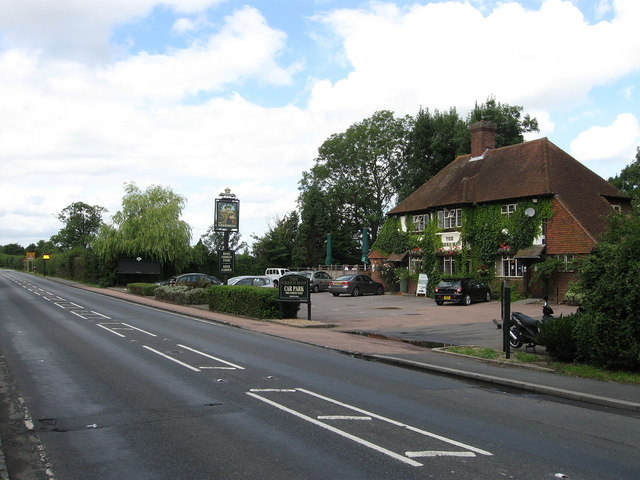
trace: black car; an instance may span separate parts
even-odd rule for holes
[[[372,294],[381,295],[385,292],[382,284],[372,280],[368,275],[345,275],[331,281],[329,285],[329,290],[334,296],[338,296],[341,294],[348,294],[353,296],[357,296],[368,293]]]
[[[173,281],[172,285],[181,285],[191,287],[197,287],[201,288],[208,287],[211,285],[221,285],[222,283],[219,279],[214,276],[209,275],[200,273],[187,273],[177,276]]]
[[[443,305],[444,302],[454,302],[466,305],[470,305],[474,301],[491,301],[491,293],[489,287],[472,278],[452,278],[450,279],[442,280],[435,288],[434,298],[437,305]]]

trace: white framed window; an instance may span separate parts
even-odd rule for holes
[[[558,259],[562,262],[562,266],[559,269],[559,271],[564,272],[575,272],[574,268],[573,263],[575,259],[575,254],[560,254],[555,256]]]
[[[497,260],[498,262],[498,277],[523,277],[523,266],[522,262],[518,259],[511,257],[503,257]]]
[[[424,232],[425,228],[428,223],[429,219],[429,215],[414,215],[412,219],[413,223],[414,232]]]
[[[445,256],[440,258],[442,258],[442,272],[446,275],[451,275],[455,274],[455,258],[452,256]]]
[[[453,209],[449,210],[446,209],[438,211],[438,227],[444,229],[452,229],[457,228],[462,226],[462,218],[461,209]]]
[[[515,212],[517,208],[517,204],[504,204],[503,206],[502,204],[501,212],[503,215],[507,215],[509,217]]]

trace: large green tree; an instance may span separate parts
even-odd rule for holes
[[[392,183],[397,193],[398,201],[402,200],[441,170],[459,155],[466,153],[470,150],[470,140],[467,123],[459,117],[454,107],[447,112],[436,111],[432,114],[427,110],[421,108],[416,116],[411,122],[406,144],[405,154],[398,166],[397,174],[392,177]]]
[[[469,124],[482,120],[486,120],[491,121],[497,125],[496,137],[496,148],[521,143],[524,141],[524,133],[539,131],[537,119],[533,118],[528,114],[522,114],[523,106],[513,106],[506,104],[502,104],[491,96],[484,104],[479,105],[476,103],[475,108],[470,112],[467,123]],[[470,139],[469,141],[469,149],[467,153],[470,151]],[[466,134],[470,137],[470,133]]]
[[[58,245],[64,250],[70,249],[76,247],[87,248],[96,236],[102,223],[102,215],[107,209],[97,205],[92,206],[82,202],[75,202],[63,209],[57,216],[58,220],[65,225],[56,235],[52,236],[51,241]]]
[[[264,236],[260,238],[253,236],[255,241],[252,248],[253,254],[256,260],[256,269],[263,270],[269,267],[289,267],[293,265],[293,253],[299,225],[299,218],[298,213],[294,210],[280,219],[276,219]]]
[[[94,243],[95,253],[106,259],[112,261],[122,256],[129,257],[146,257],[175,267],[178,272],[190,262],[191,249],[190,245],[191,229],[189,225],[180,219],[186,200],[183,196],[176,194],[168,187],[153,185],[143,191],[133,182],[125,183],[125,194],[122,200],[122,208],[112,217],[113,225],[103,225]]]
[[[398,173],[398,167],[404,153],[410,117],[396,118],[391,111],[379,111],[363,121],[353,124],[344,132],[331,135],[319,148],[315,163],[310,172],[306,172],[301,183],[300,205],[302,210],[309,210],[308,202],[317,197],[314,190],[319,191],[324,197],[325,214],[328,218],[321,236],[326,239],[326,233],[332,233],[332,245],[335,258],[345,263],[357,262],[359,258],[357,250],[362,229],[367,226],[374,240],[384,220],[384,216],[396,194],[392,179]],[[321,241],[317,234],[311,242],[317,247]]]
[[[631,197],[632,203],[635,209],[640,209],[640,146],[637,149],[635,160],[622,170],[620,174],[612,178],[609,178],[609,182]]]

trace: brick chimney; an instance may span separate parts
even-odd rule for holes
[[[482,156],[487,149],[494,149],[496,145],[495,142],[495,138],[497,126],[494,122],[483,120],[474,123],[469,126],[469,128],[471,135],[471,158]]]

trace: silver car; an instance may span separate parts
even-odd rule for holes
[[[332,279],[329,274],[324,271],[302,271],[298,272],[289,272],[305,276],[309,278],[310,284],[310,288],[312,292],[316,293],[320,291],[328,291],[330,283]]]
[[[276,286],[270,277],[258,275],[259,276],[241,276],[233,277],[228,280],[228,285],[242,285],[262,287],[274,287]]]

